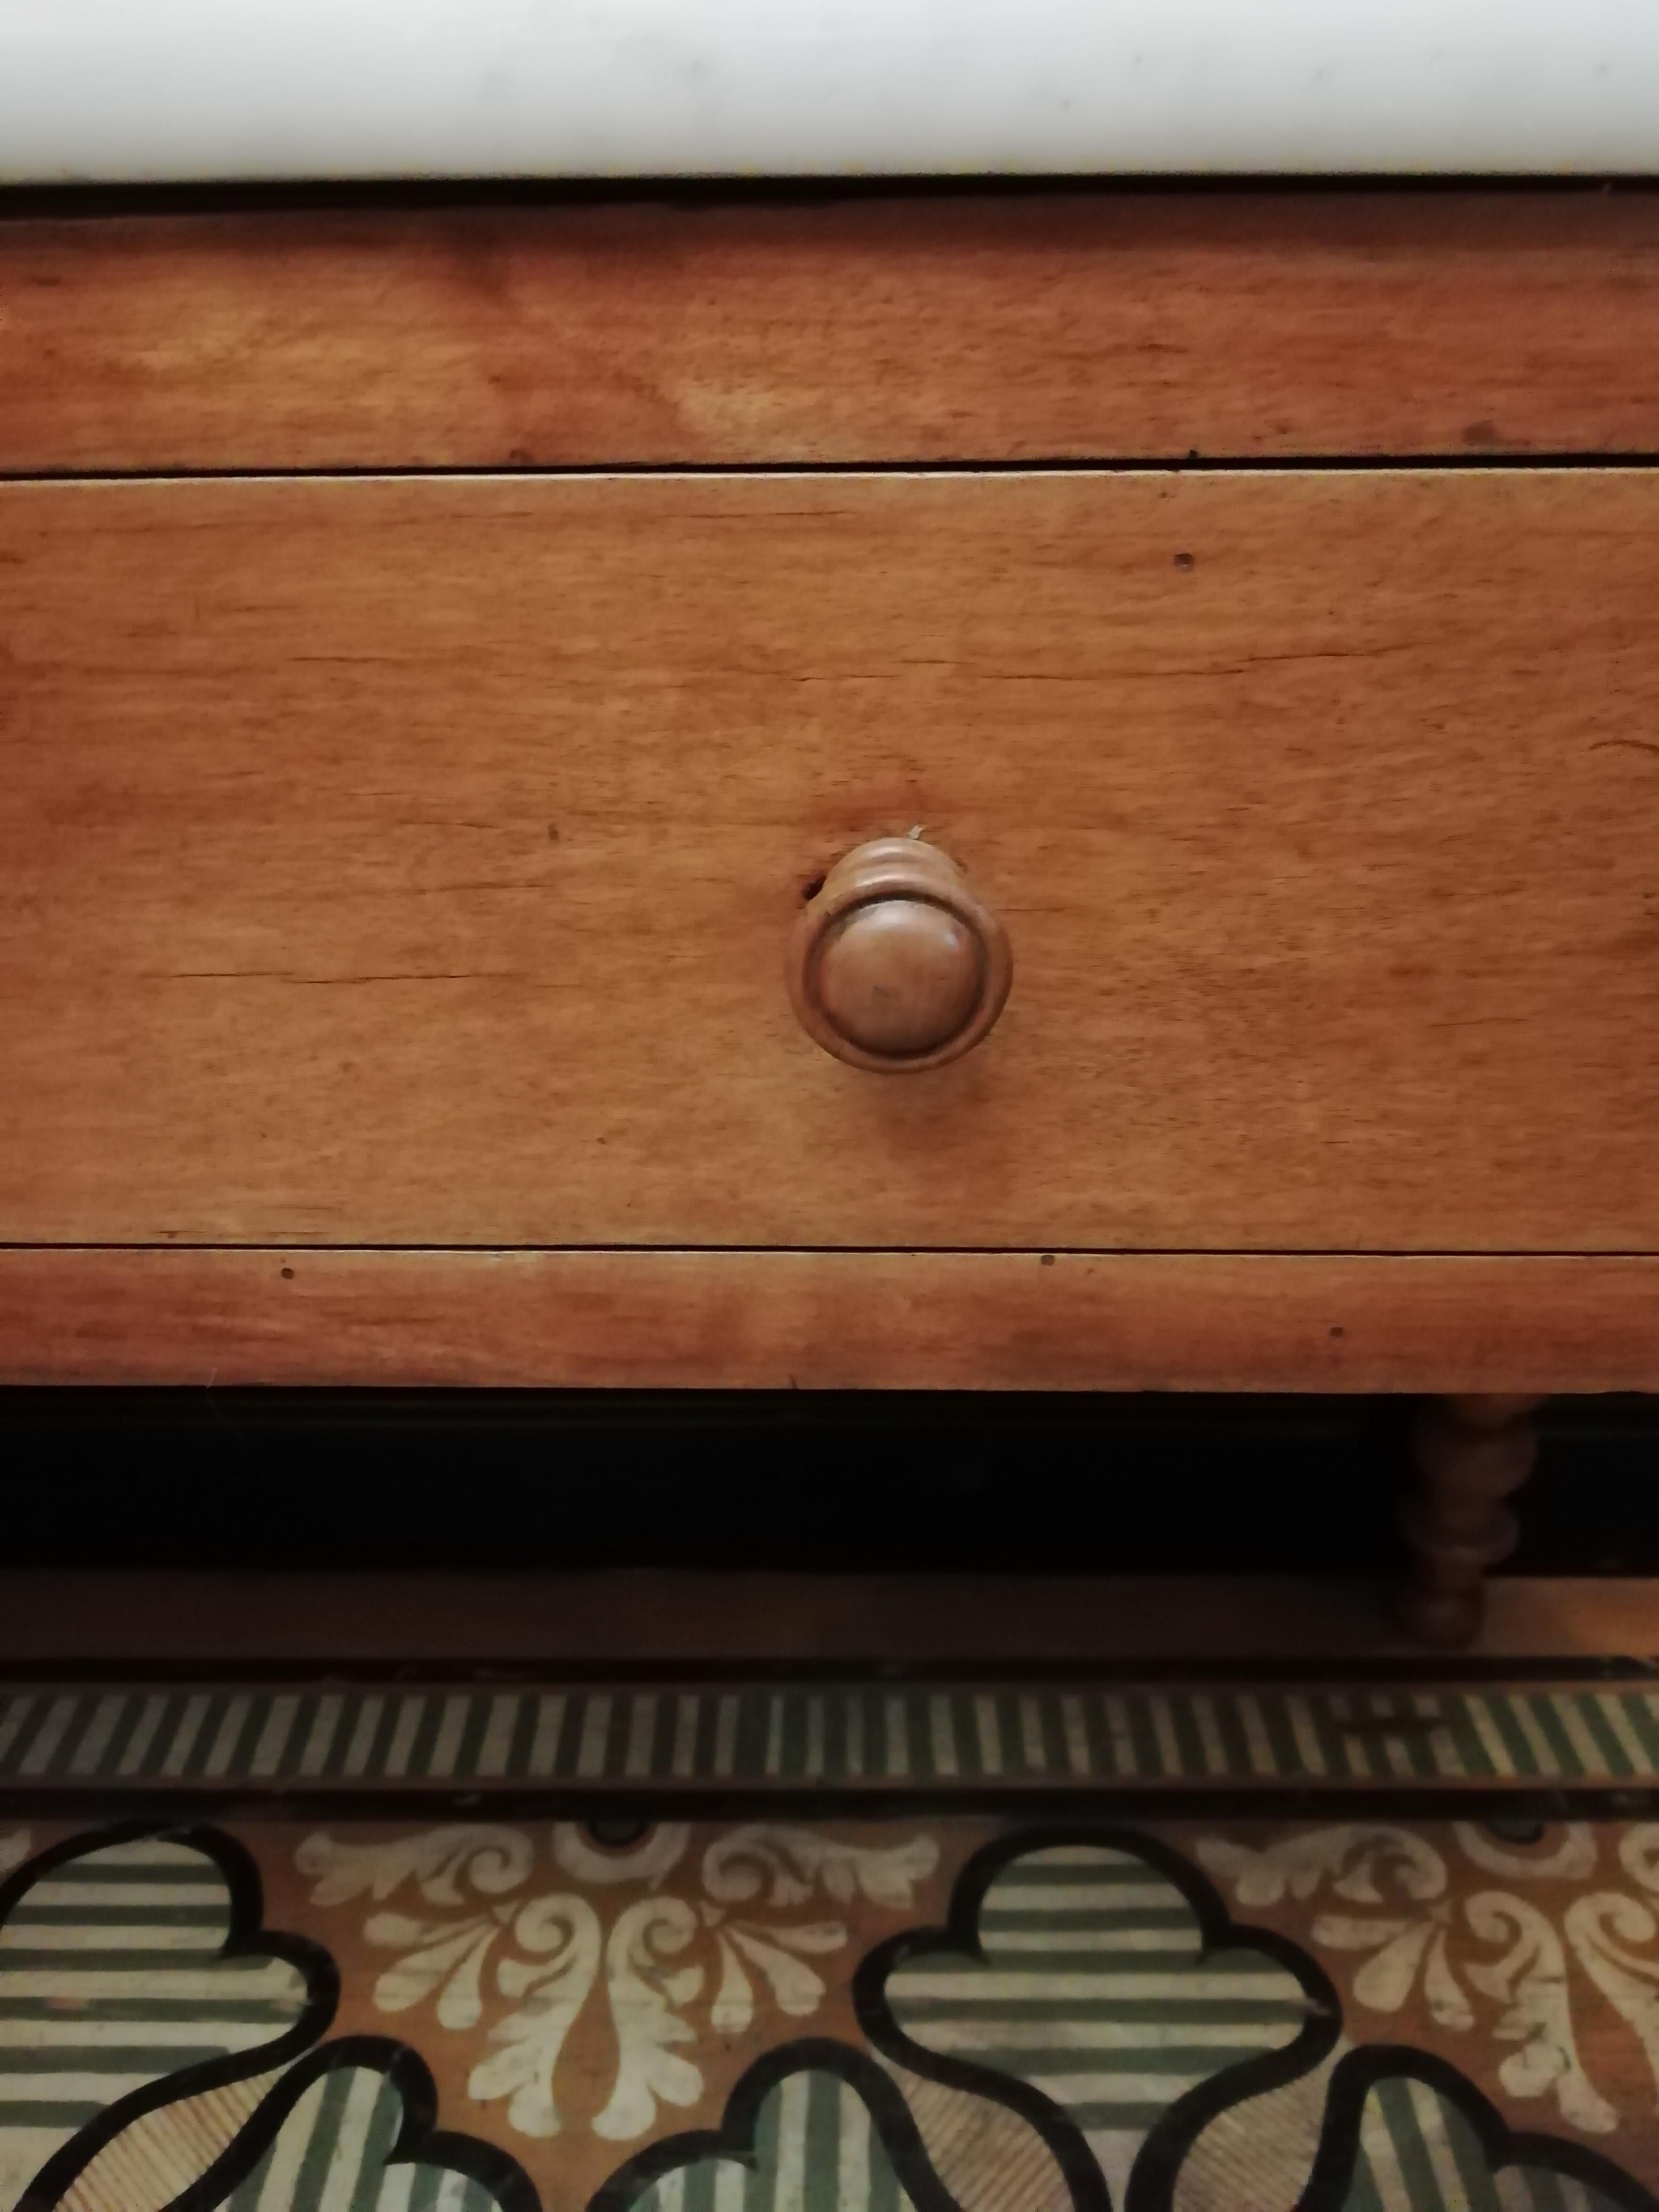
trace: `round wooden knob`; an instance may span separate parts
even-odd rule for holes
[[[831,1054],[861,1068],[893,1072],[934,1067],[966,1052],[987,1034],[1002,1009],[1012,978],[1012,958],[1005,932],[947,855],[918,839],[888,837],[861,844],[836,864],[799,919],[787,973],[793,1005],[806,1031]]]

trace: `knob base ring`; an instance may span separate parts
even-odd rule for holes
[[[870,841],[848,854],[830,871],[816,896],[802,911],[792,941],[787,971],[791,999],[804,1028],[823,1049],[848,1065],[878,1073],[919,1073],[947,1064],[978,1044],[1001,1013],[1012,981],[1012,953],[999,921],[975,894],[959,868],[946,854],[917,838],[890,837]],[[965,931],[977,955],[976,988],[964,1018],[936,1044],[914,1053],[872,1049],[838,1025],[819,988],[821,963],[859,913],[890,902],[933,908]]]

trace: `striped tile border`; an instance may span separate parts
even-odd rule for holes
[[[664,1786],[706,1790],[828,1784],[901,1788],[1321,1785],[1436,1786],[1518,1782],[1640,1788],[1659,1784],[1659,1691],[1626,1685],[1271,1686],[703,1685],[481,1687],[444,1684],[296,1688],[225,1686],[0,1685],[0,1790],[199,1790],[268,1785],[294,1791],[385,1787]]]

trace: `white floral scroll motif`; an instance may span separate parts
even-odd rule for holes
[[[603,2137],[632,2140],[656,2123],[659,2104],[685,2109],[703,2094],[703,2074],[691,2054],[702,2031],[689,2013],[705,2002],[707,2030],[726,2038],[747,2032],[764,2002],[792,2020],[809,2018],[826,1999],[827,1984],[815,1961],[847,1948],[852,1931],[841,1917],[792,1917],[816,1899],[914,1912],[917,1886],[937,1869],[939,1847],[925,1834],[885,1847],[861,1847],[809,1829],[753,1823],[716,1838],[696,1866],[690,1899],[661,1890],[690,1848],[687,1823],[659,1823],[630,1848],[606,1849],[575,1823],[553,1825],[544,1846],[562,1881],[553,1893],[518,1896],[537,1869],[538,1844],[527,1831],[462,1825],[361,1845],[314,1834],[299,1847],[297,1863],[313,1880],[316,1904],[386,1903],[408,1885],[433,1911],[374,1911],[363,1927],[368,1942],[397,1954],[374,1985],[376,2007],[394,2014],[430,2002],[443,2028],[477,2030],[498,1998],[512,2007],[485,2030],[489,2049],[469,2075],[470,2095],[484,2103],[506,2098],[508,2123],[523,2135],[550,2137],[568,2124],[558,2106],[555,2074],[572,2030],[590,2000],[608,2005],[618,2057],[611,2096],[590,2125]]]
[[[1659,1960],[1635,1957],[1625,1946],[1632,1943],[1650,1943],[1659,1937],[1659,1923],[1646,1902],[1616,1893],[1601,1893],[1576,1900],[1565,1916],[1567,1937],[1588,1973],[1637,2035],[1659,2086]]]
[[[459,1913],[431,1919],[390,1911],[372,1915],[363,1930],[369,1943],[402,1954],[379,1978],[374,1993],[380,2010],[403,2012],[435,1996],[439,2023],[456,2031],[477,2026],[483,2013],[483,1974],[489,1954],[516,1907],[484,1902],[523,1886],[533,1866],[533,1845],[525,1832],[497,1826],[456,1825],[409,1837],[354,1844],[320,1832],[304,1840],[295,1856],[299,1869],[313,1879],[313,1902],[327,1906],[367,1896],[378,1904],[410,1881],[428,1905],[461,1907]]]
[[[1451,1971],[1447,1951],[1449,1913],[1443,1908],[1432,1917],[1413,1921],[1326,1914],[1315,1920],[1313,1941],[1339,1950],[1370,1950],[1375,1954],[1355,1974],[1352,1989],[1356,2001],[1369,2009],[1396,2013],[1407,2003],[1421,1972],[1425,1996],[1432,2015],[1441,2026],[1464,2030],[1474,2027],[1475,2015]]]
[[[749,1903],[763,1897],[774,1908],[805,1903],[818,1886],[835,1901],[848,1905],[859,1897],[893,1911],[909,1910],[916,1884],[932,1875],[939,1863],[939,1848],[933,1838],[921,1834],[898,1846],[856,1847],[811,1830],[752,1823],[711,1844],[703,1860],[704,1887],[709,1897],[727,1904]]]
[[[1334,1893],[1352,1902],[1379,1905],[1385,1900],[1377,1878],[1386,1869],[1406,1898],[1419,1901],[1441,1897],[1449,1880],[1444,1859],[1425,1838],[1393,1826],[1355,1823],[1334,1826],[1287,1837],[1257,1849],[1219,1838],[1200,1839],[1195,1852],[1206,1870],[1231,1885],[1241,1906],[1259,1908],[1279,1904],[1287,1896],[1305,1901],[1328,1879]]]
[[[849,1934],[842,1923],[763,1929],[753,1923],[734,1921],[721,1929],[718,1938],[722,1964],[721,1984],[710,2014],[711,2023],[720,2033],[733,2034],[746,2032],[755,2015],[753,1985],[744,1962],[760,1971],[781,2010],[791,2017],[810,2017],[827,1995],[825,1982],[798,1954],[824,1954],[844,1948]]]
[[[599,1974],[604,1936],[599,1917],[586,1899],[572,1895],[553,1895],[533,1900],[521,1908],[513,1925],[514,1941],[532,1958],[501,1960],[495,1978],[501,1994],[519,2002],[517,2008],[490,2030],[489,2041],[499,2047],[474,2068],[469,2080],[469,2094],[482,2102],[508,2097],[507,2120],[519,2132],[539,2138],[559,2133],[562,2124],[552,2077],[565,2042]]]
[[[441,2026],[458,2031],[476,2026],[483,2014],[482,1972],[487,1956],[501,1929],[493,1916],[476,1916],[459,1922],[421,1923],[394,1913],[375,1914],[366,1924],[364,1934],[371,1944],[399,1949],[404,1954],[379,1977],[374,1994],[378,2009],[389,2013],[406,2011],[437,1993],[436,2014]]]
[[[1499,2043],[1516,2045],[1496,2069],[1502,2087],[1519,2101],[1552,2096],[1564,2119],[1586,2133],[1605,2134],[1619,2127],[1620,2114],[1589,2078],[1577,2045],[1567,1950],[1553,1919],[1539,1905],[1505,1888],[1470,1896],[1459,1913],[1449,1897],[1448,1861],[1424,1838],[1392,1827],[1346,1825],[1295,1833],[1257,1850],[1219,1838],[1202,1840],[1196,1853],[1209,1870],[1232,1883],[1240,1903],[1263,1906],[1314,1899],[1325,1886],[1352,1905],[1383,1909],[1318,1912],[1309,1930],[1313,1943],[1333,1951],[1369,1954],[1352,1973],[1352,1998],[1369,2011],[1400,2013],[1418,1989],[1438,2027],[1463,2033],[1483,2027]],[[1659,1920],[1637,1899],[1608,1893],[1573,1901],[1561,1919],[1566,1939],[1593,1980],[1637,2033],[1659,2080],[1659,1961],[1635,1958],[1621,1945],[1659,1939]],[[1581,1881],[1597,1865],[1598,1841],[1586,1823],[1568,1824],[1551,1850],[1515,1851],[1471,1823],[1455,1823],[1457,1849],[1474,1865],[1518,1881]],[[1659,1892],[1659,1824],[1630,1832],[1620,1844],[1621,1862],[1632,1878]],[[1470,1955],[1469,1937],[1501,1956]],[[1386,1875],[1397,1893],[1386,1899],[1378,1881]]]
[[[669,2046],[696,2042],[696,2030],[678,2011],[697,1997],[704,1972],[696,1964],[672,1970],[663,1962],[688,1948],[698,1931],[697,1916],[682,1899],[653,1898],[635,1904],[623,1913],[611,1930],[606,1951],[609,1999],[618,2045],[618,2073],[611,2100],[592,2122],[595,2133],[611,2140],[627,2140],[646,2132],[656,2118],[658,2099],[683,2108],[696,2103],[703,2091],[700,2069]]]
[[[389,1897],[407,1880],[415,1880],[425,1901],[436,1905],[459,1905],[465,1901],[459,1882],[463,1875],[474,1889],[484,1895],[501,1895],[522,1885],[532,1869],[534,1853],[530,1837],[523,1832],[500,1826],[457,1825],[403,1838],[365,1844],[345,1844],[322,1833],[307,1838],[295,1855],[300,1871],[315,1879],[311,1901],[324,1907],[347,1902],[366,1893],[378,1903]]]
[[[1464,1971],[1473,1988],[1505,2007],[1492,2031],[1498,2039],[1521,2045],[1498,2068],[1498,2078],[1511,2095],[1525,2100],[1553,2092],[1564,2118],[1587,2132],[1606,2133],[1617,2127],[1619,2115],[1588,2080],[1580,2059],[1573,2026],[1565,1956],[1555,1929],[1538,1907],[1515,1896],[1490,1891],[1469,1899],[1465,1911],[1470,1929],[1484,1943],[1504,1943],[1514,1930],[1515,1940],[1503,1957],[1493,1962],[1468,1961]]]

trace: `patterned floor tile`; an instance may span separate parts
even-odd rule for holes
[[[1498,2111],[1453,2069],[1420,2053],[1375,2048],[1350,2051],[1334,2074],[1325,2132],[1308,2195],[1347,2212],[1612,2212],[1654,2201],[1610,2161],[1563,2140],[1516,2134]]]
[[[955,2212],[950,2197],[931,2171],[905,2106],[879,2070],[842,2049],[799,2045],[778,2064],[762,2066],[734,2094],[720,2130],[672,2141],[626,2167],[596,2198],[592,2212]]]
[[[1370,1793],[1321,1818],[1317,1796],[1268,1789],[1304,1732],[1330,1768],[1339,1692],[1178,1702],[1160,1686],[835,1692],[769,1689],[515,1691],[188,1692],[40,1691],[2,1755],[31,1761],[37,1793],[0,1826],[0,2212],[1659,2212],[1659,1823],[1581,1797],[1550,1823],[1485,1825],[1452,1781],[1425,1813],[1422,1778],[1486,1728],[1588,1768],[1629,1714],[1499,1704],[1444,1686],[1364,1692],[1391,1704],[1341,1756],[1371,1766]],[[1150,1819],[1060,1782],[1152,1759],[1160,1740],[1192,1769],[1254,1765],[1260,1790]],[[439,1795],[395,1808],[383,1794],[399,1729],[404,1764],[485,1778],[570,1758],[593,1793]],[[198,1768],[218,1782],[262,1759],[297,1779],[256,1818],[226,1793],[216,1816],[171,1824],[167,1796]],[[617,1795],[611,1769],[695,1779],[704,1758],[761,1776],[746,1802]],[[1038,1771],[1048,1781],[972,1810],[948,1794],[949,1770]],[[135,1770],[123,1826],[90,1824],[76,1808],[109,1763]],[[879,1814],[830,1780],[853,1758],[907,1784]],[[812,1806],[770,1793],[772,1771],[814,1778]],[[331,1796],[307,1813],[309,1785],[332,1770]]]
[[[67,1839],[23,1862],[0,1889],[0,2172],[18,2183],[42,2170],[39,2193],[50,2203],[115,2128],[161,2100],[260,2072],[309,2043],[332,2007],[337,1977],[326,1954],[309,1945],[261,1936],[259,1881],[252,1859],[231,1837],[217,1834],[105,1838],[96,1835]]]
[[[325,2071],[296,2068],[290,2099],[279,2091],[247,2131],[241,2165],[252,2144],[267,2143],[250,2171],[229,2187],[210,2185],[198,2193],[223,2212],[291,2212],[314,2206],[317,2212],[522,2212],[535,2203],[523,2177],[509,2162],[465,2142],[447,2144],[428,2136],[420,2154],[408,2154],[409,2102],[392,2070],[353,2061],[343,2047],[335,2046]]]
[[[282,1849],[261,1853],[270,1911],[320,1934],[343,1964],[340,2032],[398,2036],[416,2045],[437,2075],[445,2112],[465,2109],[468,2125],[544,2172],[557,2170],[573,2203],[584,2203],[637,2144],[692,2124],[713,2125],[744,2070],[778,2045],[805,2035],[857,2037],[850,1986],[859,1958],[890,1934],[944,1905],[957,1856],[983,1838],[983,1826],[937,1832],[909,1823],[659,1822],[637,1841],[605,1843],[574,1821],[395,1828],[374,1824],[283,1832]]]
[[[861,2021],[872,2042],[915,2069],[967,2087],[981,2069],[1004,2075],[1066,2115],[1118,2200],[1144,2150],[1172,2168],[1214,2112],[1306,2070],[1328,2053],[1340,2028],[1334,1997],[1319,1971],[1272,1937],[1264,1942],[1232,1929],[1206,1885],[1150,1838],[1024,1842],[1018,1836],[994,1844],[969,1864],[957,1890],[950,1929],[901,1937],[865,1963]]]
[[[1321,1960],[1342,1996],[1349,2033],[1355,2040],[1407,2042],[1462,2069],[1531,2128],[1555,2128],[1590,2146],[1637,2141],[1649,2177],[1659,2184],[1659,1824],[1645,1822],[1538,1824],[1528,1843],[1506,1842],[1480,1823],[1300,1822],[1265,1831],[1249,1823],[1221,1823],[1192,1835],[1189,1850],[1242,1916],[1277,1930]]]

